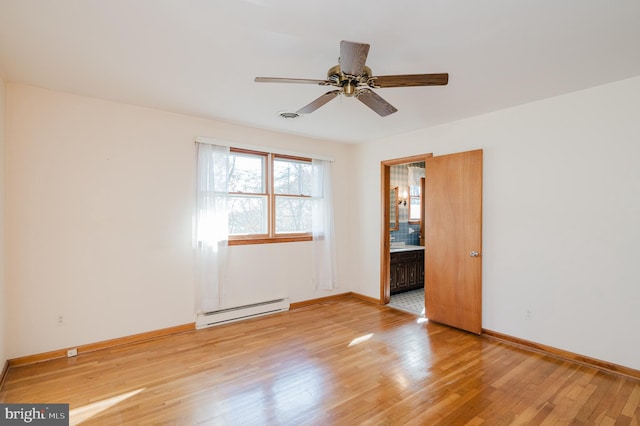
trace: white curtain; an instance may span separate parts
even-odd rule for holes
[[[318,289],[330,290],[338,287],[335,248],[335,240],[333,218],[333,205],[331,161],[312,159],[312,168],[313,183],[312,192],[312,222],[313,244],[313,261],[312,265],[313,281]]]
[[[420,186],[420,179],[424,177],[425,177],[425,168],[424,168],[409,166],[408,169],[408,184],[411,186]]]
[[[201,143],[197,143],[197,188],[194,244],[196,249],[196,313],[203,313],[212,311],[218,308],[220,303],[220,287],[225,278],[228,242],[228,169],[229,147],[219,146]]]

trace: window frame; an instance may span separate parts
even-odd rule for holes
[[[229,195],[238,195],[242,194],[267,196],[267,234],[258,234],[228,235],[228,242],[229,246],[238,245],[261,244],[291,242],[310,241],[313,239],[311,231],[300,233],[282,233],[276,234],[276,199],[278,196],[311,199],[312,195],[292,194],[275,194],[275,184],[274,163],[276,159],[283,159],[309,163],[311,166],[312,160],[311,158],[261,151],[239,148],[230,147],[230,153],[235,153],[249,155],[264,156],[266,167],[265,172],[266,194],[256,193],[229,192]]]
[[[420,190],[420,186],[414,185],[408,185],[408,190],[409,188],[407,200],[408,206],[407,204],[408,212],[408,224],[420,224],[423,218],[420,216],[421,212],[422,195]],[[418,203],[416,207],[418,214],[418,218],[412,217],[413,205],[411,201],[418,199]],[[412,195],[412,188],[416,188],[417,195]]]

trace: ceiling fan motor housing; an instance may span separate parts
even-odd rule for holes
[[[328,70],[327,75],[327,80],[332,82],[335,86],[343,88],[342,93],[347,97],[351,97],[357,94],[358,86],[369,86],[370,77],[372,73],[370,67],[364,66],[361,74],[357,76],[354,76],[346,74],[341,71],[340,65],[336,65]]]

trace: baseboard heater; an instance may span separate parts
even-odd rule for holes
[[[284,298],[236,307],[218,310],[202,314],[198,314],[196,321],[196,329],[204,328],[228,323],[255,317],[279,312],[288,311],[290,307],[290,303],[288,298]]]

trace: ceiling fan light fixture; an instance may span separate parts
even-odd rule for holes
[[[351,97],[355,95],[356,91],[356,85],[354,85],[351,81],[347,81],[343,86],[343,94],[347,97]]]

